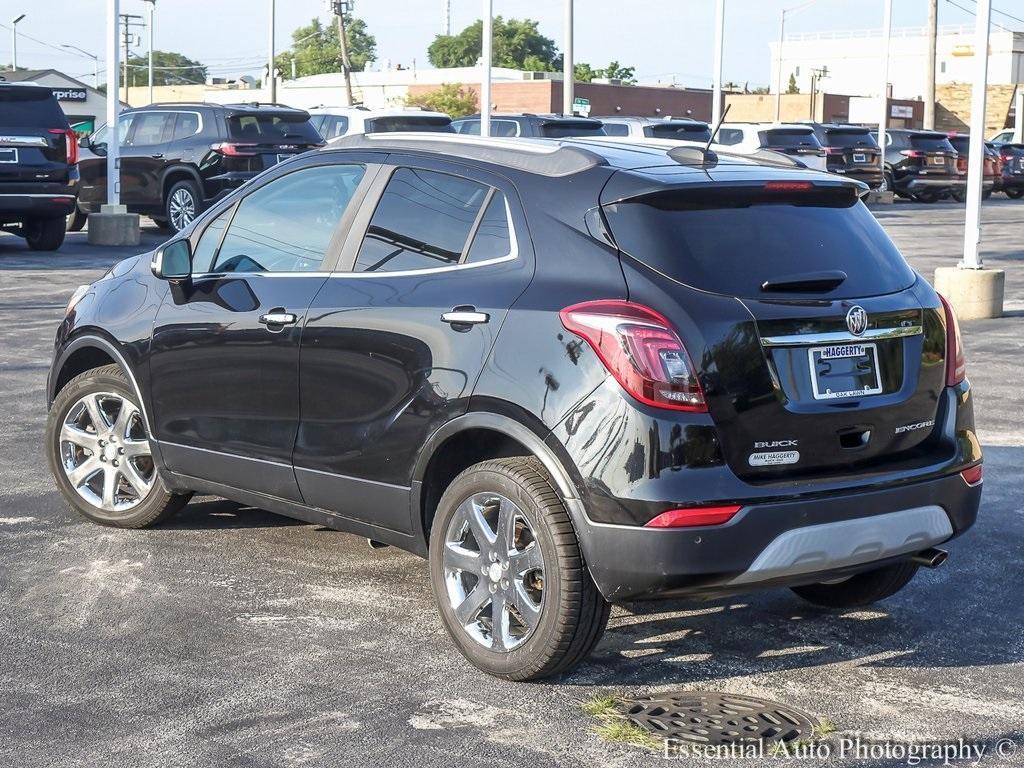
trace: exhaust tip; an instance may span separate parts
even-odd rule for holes
[[[913,562],[925,567],[933,569],[938,567],[945,563],[948,558],[948,552],[944,550],[936,548],[930,548],[917,553],[911,558]]]

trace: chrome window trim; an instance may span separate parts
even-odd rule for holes
[[[843,331],[777,336],[766,336],[761,339],[762,346],[768,347],[816,345],[825,345],[837,343],[896,338],[921,335],[924,329],[920,324],[902,327],[869,329],[859,336]]]

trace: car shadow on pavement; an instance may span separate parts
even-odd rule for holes
[[[160,526],[160,530],[205,530],[220,529],[269,528],[310,525],[302,521],[278,515],[261,509],[214,497],[196,497],[172,518]]]

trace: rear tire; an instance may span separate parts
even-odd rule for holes
[[[610,609],[588,573],[567,509],[541,463],[534,457],[511,457],[475,464],[456,477],[441,498],[432,526],[429,557],[431,581],[443,623],[460,652],[478,668],[492,675],[513,681],[533,681],[565,672],[588,657],[606,628]],[[494,632],[497,611],[499,632]]]
[[[914,193],[912,197],[916,201],[921,203],[930,204],[936,203],[940,198],[940,194],[933,192],[920,192],[918,193]]]
[[[918,565],[908,560],[855,575],[841,582],[832,584],[820,583],[793,587],[792,591],[810,603],[826,608],[849,608],[865,606],[889,597],[899,591],[911,581],[918,569]]]
[[[57,395],[49,412],[46,425],[46,452],[50,468],[59,489],[70,509],[99,524],[121,528],[142,528],[157,524],[180,510],[190,498],[190,494],[174,494],[168,491],[159,475],[149,450],[145,422],[133,389],[123,371],[115,364],[87,371],[71,380]]]
[[[966,191],[959,190],[951,192],[951,197],[956,201],[960,203],[966,202],[967,196]]]
[[[198,187],[193,180],[186,180],[175,182],[168,190],[164,205],[164,217],[168,223],[170,231],[177,233],[188,227],[202,211],[203,207],[202,197]]]
[[[57,218],[37,219],[24,222],[22,226],[26,242],[30,249],[37,251],[53,251],[58,250],[64,241],[66,230],[66,217],[62,216]]]
[[[1019,199],[1024,196],[1024,188],[1008,188],[1004,190],[1007,196],[1012,199]]]
[[[73,232],[81,231],[87,223],[87,213],[82,211],[76,206],[75,211],[68,215],[66,222],[66,231]]]

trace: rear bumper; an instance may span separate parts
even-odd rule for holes
[[[858,181],[864,182],[873,190],[880,188],[883,181],[883,174],[881,169],[877,167],[867,169],[863,169],[844,167],[827,169],[832,173],[836,173]]]
[[[897,189],[912,193],[929,191],[940,192],[951,192],[966,188],[966,179],[959,177],[944,177],[924,178],[916,177],[905,177],[902,182],[898,179],[895,183]]]
[[[77,187],[73,185],[64,186],[46,185],[50,189],[42,190],[38,189],[12,190],[0,192],[0,223],[11,223],[36,218],[49,218],[66,216],[74,210],[77,192]]]
[[[712,596],[736,593],[758,588],[816,582],[844,576],[902,558],[955,537],[968,529],[975,522],[981,498],[981,484],[969,486],[958,473],[949,476],[888,489],[777,503],[755,503],[745,507],[725,525],[682,529],[657,529],[586,522],[578,532],[592,576],[603,595],[612,601],[683,596]]]

